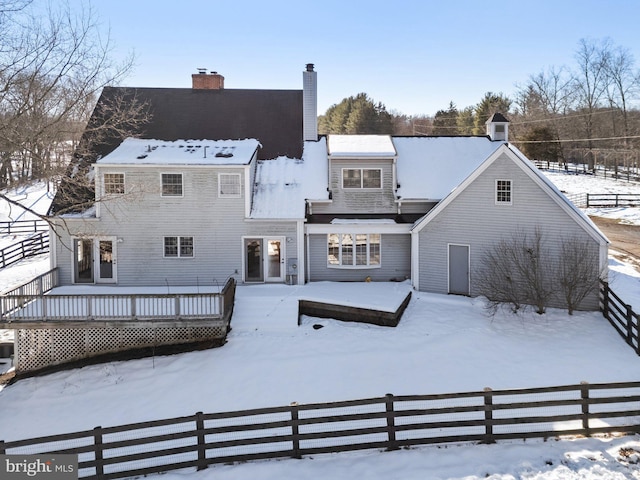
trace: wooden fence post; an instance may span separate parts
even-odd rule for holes
[[[590,201],[590,194],[588,193],[586,193],[586,208],[589,208],[590,204],[589,199]]]
[[[603,304],[602,309],[603,314],[609,321],[609,287],[607,282],[602,282],[602,288],[603,298],[602,300]]]
[[[495,443],[493,435],[493,406],[492,389],[488,387],[484,388],[484,400],[485,422],[485,438],[483,443]]]
[[[197,471],[205,469],[208,467],[206,460],[206,442],[204,430],[204,423],[203,412],[197,412],[195,416],[196,429],[197,439],[197,452],[198,456],[197,465]]]
[[[292,435],[292,458],[301,459],[300,448],[299,425],[299,408],[297,402],[292,402],[290,405],[291,425]]]
[[[626,310],[625,317],[627,325],[627,343],[633,347],[633,313],[632,306],[628,304],[625,304]],[[639,341],[640,344],[640,338]]]
[[[6,452],[6,450],[4,446],[5,442],[2,440],[0,440],[0,455],[4,455]]]
[[[394,402],[394,398],[393,394],[389,393],[385,395],[385,399],[386,419],[387,423],[388,445],[387,450],[390,451],[399,449],[396,437],[395,420]]]
[[[580,384],[581,410],[582,410],[582,427],[585,432],[585,435],[590,436],[589,425],[589,383],[583,380]]]
[[[94,427],[94,454],[96,474],[96,478],[101,479],[104,477],[103,449],[102,426]]]

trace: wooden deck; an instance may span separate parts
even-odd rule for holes
[[[228,326],[233,308],[235,293],[235,281],[231,278],[219,292],[195,293],[136,293],[127,288],[128,293],[113,293],[113,288],[106,289],[102,294],[99,287],[89,294],[55,294],[55,272],[51,271],[12,291],[0,296],[0,328],[17,329],[110,327],[133,328],[166,327],[215,327]]]

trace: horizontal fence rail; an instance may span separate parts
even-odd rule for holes
[[[0,250],[0,268],[4,268],[14,264],[26,258],[49,252],[49,232],[39,232],[26,239],[13,244]]]
[[[585,205],[587,208],[592,207],[635,207],[640,206],[640,194],[595,194],[585,193]]]
[[[598,433],[640,433],[640,382],[593,384],[583,383],[575,385],[525,389],[493,390],[448,394],[395,396],[390,393],[383,397],[318,404],[291,404],[287,406],[208,414],[199,412],[194,415],[83,431],[0,443],[0,454],[79,454],[79,478],[107,480],[144,475],[191,467],[203,469],[212,464],[276,458],[300,458],[306,455],[370,449],[394,449],[417,445],[473,442],[488,443],[506,439],[551,438],[567,435],[590,435]]]
[[[24,285],[0,296],[0,318],[7,322],[32,321],[92,321],[101,320],[105,321],[174,320],[197,319],[229,319],[233,308],[235,291],[235,280],[230,277],[220,293],[148,294],[119,294],[43,295],[57,285],[57,270],[54,269]]]
[[[612,178],[617,180],[632,181],[640,181],[640,170],[637,165],[628,167],[622,166],[608,165],[598,164],[595,169],[590,169],[586,163],[563,163],[535,160],[534,163],[537,168],[541,170],[557,171],[574,174],[584,174],[597,176],[601,176],[605,178]]]
[[[0,235],[27,234],[48,231],[49,225],[46,221],[39,219],[33,220],[21,220],[12,222],[10,221],[0,221]]]
[[[624,302],[621,298],[612,291],[607,282],[601,280],[600,285],[600,307],[603,314],[620,335],[624,338],[628,345],[633,348],[636,354],[640,355],[640,315],[633,311],[632,307]]]

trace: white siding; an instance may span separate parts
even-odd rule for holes
[[[285,236],[285,258],[297,258],[296,221],[272,222],[253,222],[245,220],[245,177],[243,168],[184,168],[170,167],[162,168],[162,173],[183,173],[183,197],[163,197],[160,193],[160,169],[128,167],[117,171],[125,171],[126,194],[100,202],[100,219],[88,220],[73,219],[68,222],[69,233],[63,233],[57,253],[61,284],[70,284],[72,280],[72,243],[69,236],[117,236],[117,277],[119,285],[168,285],[223,284],[231,274],[241,282],[243,261],[243,236]],[[163,241],[164,236],[188,236],[194,239],[194,256],[190,258],[164,258]],[[218,198],[218,173],[242,173],[242,194],[240,198]],[[249,173],[253,177],[253,167]]]
[[[561,239],[578,238],[592,242],[593,254],[597,260],[599,253],[599,244],[559,206],[506,155],[502,155],[455,199],[419,233],[419,290],[440,293],[448,293],[447,248],[448,243],[470,245],[471,285],[471,296],[478,295],[478,286],[474,276],[479,269],[483,255],[502,239],[508,239],[518,232],[526,232],[530,237],[538,226],[547,242],[545,246],[553,256],[558,256]],[[495,201],[495,179],[511,179],[513,189],[512,205],[497,205]],[[594,296],[583,303],[582,309],[598,309],[597,297]]]
[[[330,187],[332,194],[332,203],[313,205],[313,214],[350,213],[385,214],[396,214],[397,208],[394,200],[393,164],[391,159],[385,159],[379,160],[373,159],[331,160]],[[355,169],[382,169],[382,189],[342,189],[342,168]]]

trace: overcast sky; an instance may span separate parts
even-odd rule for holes
[[[137,58],[135,71],[122,84],[129,86],[160,87],[191,87],[191,74],[201,67],[224,74],[226,88],[301,89],[305,63],[314,63],[318,76],[319,113],[346,97],[365,92],[389,109],[408,114],[430,114],[447,107],[451,99],[460,108],[476,104],[488,90],[509,95],[530,76],[550,66],[573,65],[573,57],[581,38],[598,39],[609,37],[617,45],[629,48],[636,59],[636,69],[640,67],[640,0],[554,0],[489,2],[476,0],[327,0],[319,1],[297,0],[192,0],[170,1],[148,0],[89,0],[116,45],[116,57],[133,51]]]

